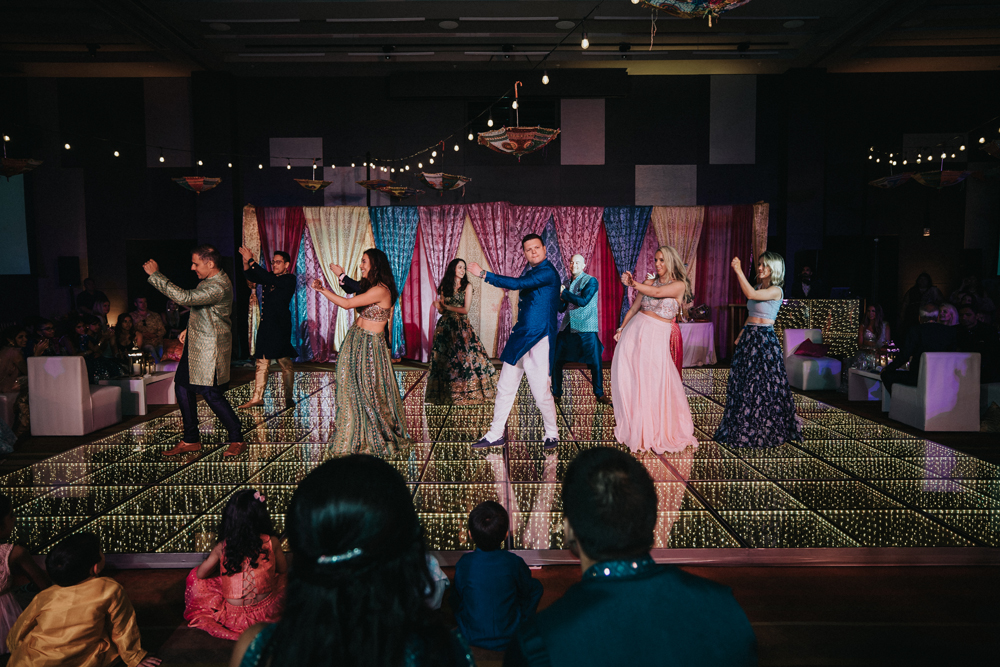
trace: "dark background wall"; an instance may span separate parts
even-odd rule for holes
[[[518,162],[456,136],[434,168],[472,176],[464,200],[459,193],[433,194],[401,202],[406,205],[508,200],[519,205],[634,205],[636,164],[697,164],[698,204],[771,203],[770,247],[787,256],[792,272],[797,258],[813,257],[829,283],[884,302],[889,310],[924,269],[947,294],[958,286],[963,270],[974,268],[985,278],[996,278],[1000,209],[998,180],[962,184],[937,191],[912,182],[891,191],[868,187],[867,181],[888,174],[887,165],[865,160],[869,146],[897,147],[906,134],[961,132],[976,126],[1000,109],[1000,75],[993,73],[873,74],[832,75],[812,70],[757,77],[755,165],[709,165],[709,76],[595,78],[606,97],[606,163],[599,166],[560,166],[560,140]],[[376,156],[404,155],[452,133],[489,104],[489,97],[461,98],[462,77],[443,75],[429,85],[405,87],[387,78],[316,79],[312,78],[248,79],[205,73],[190,78],[190,105],[176,113],[190,113],[192,161],[203,158],[206,166],[148,168],[144,145],[148,136],[143,79],[6,79],[7,91],[24,103],[3,110],[4,132],[16,135],[8,150],[46,161],[25,178],[34,280],[0,275],[0,289],[22,315],[57,315],[68,308],[69,290],[54,285],[57,256],[80,255],[83,276],[92,275],[112,299],[115,313],[145,287],[125,263],[136,248],[157,248],[156,241],[215,242],[226,256],[234,256],[245,202],[265,206],[318,205],[322,200],[291,180],[309,177],[309,168],[271,168],[268,163],[270,137],[322,137],[325,164],[361,163],[367,151]],[[533,89],[522,98],[523,121],[548,118],[558,126],[559,96],[580,97],[586,80],[578,80],[575,89]],[[200,196],[178,187],[169,178],[197,174],[223,177],[221,186]],[[969,138],[969,157],[987,167],[999,166]],[[493,118],[502,125],[506,111],[497,106]]]

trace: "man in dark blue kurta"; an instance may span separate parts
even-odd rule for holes
[[[583,451],[567,467],[561,495],[564,509],[563,541],[580,559],[583,576],[559,600],[522,623],[505,654],[504,667],[580,667],[618,665],[633,667],[749,667],[757,664],[755,635],[748,619],[727,587],[685,572],[672,565],[656,565],[649,553],[657,520],[657,497],[654,483],[643,465],[628,453],[613,448],[596,448]]]
[[[604,395],[601,362],[603,347],[598,336],[598,320],[597,305],[598,283],[597,279],[585,273],[586,263],[582,255],[577,254],[572,257],[572,278],[562,288],[559,312],[569,311],[564,319],[557,339],[555,361],[552,373],[552,392],[557,401],[561,398],[563,368],[567,362],[581,362],[587,365],[590,372],[595,397],[601,404],[611,404],[611,400]]]
[[[543,418],[544,430],[544,447],[548,449],[559,446],[555,404],[550,391],[550,372],[554,359],[560,288],[560,278],[555,268],[546,258],[546,250],[541,238],[536,234],[530,234],[522,239],[522,249],[528,264],[528,271],[523,277],[515,278],[486,272],[475,262],[469,264],[469,272],[487,283],[506,290],[519,290],[518,318],[500,358],[504,362],[498,382],[493,421],[487,434],[472,446],[478,448],[505,445],[504,429],[522,377],[526,375],[532,393]]]

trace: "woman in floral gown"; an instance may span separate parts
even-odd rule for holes
[[[457,258],[450,262],[438,291],[438,298],[433,305],[442,315],[435,329],[426,401],[435,404],[453,404],[462,405],[491,403],[495,400],[497,373],[486,351],[468,319],[472,298],[472,287],[466,274],[466,264],[464,260]]]

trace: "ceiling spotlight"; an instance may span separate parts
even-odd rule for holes
[[[203,162],[202,160],[198,160],[197,162],[198,166],[203,166]]]
[[[543,70],[543,75],[541,80],[542,80],[543,85],[547,85],[550,81],[549,77],[547,73],[547,70]]]
[[[116,158],[119,157],[120,157],[120,155],[119,151],[115,150],[113,154]]]
[[[71,145],[69,143],[65,143],[64,145],[64,149],[68,150],[71,149]]]
[[[585,50],[589,48],[590,44],[589,40],[585,31],[582,34],[581,44],[581,48]]]
[[[460,149],[458,144],[455,144],[454,147],[454,151],[459,151]]]
[[[434,150],[431,153],[432,158],[437,156],[437,152],[438,151]]]

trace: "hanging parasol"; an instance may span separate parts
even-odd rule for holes
[[[398,185],[395,181],[384,179],[373,179],[371,180],[367,180],[357,181],[356,183],[369,190],[381,191],[385,188],[397,187]]]
[[[970,171],[928,171],[930,172],[917,173],[913,174],[914,180],[923,185],[939,189],[960,183],[966,179],[972,172]]]
[[[404,199],[416,195],[423,194],[423,190],[418,190],[406,187],[393,185],[376,189],[379,191],[386,193],[393,197],[400,199]]]
[[[897,187],[909,181],[913,176],[913,172],[907,172],[883,177],[869,182],[869,185],[885,189]]]
[[[464,176],[441,173],[429,173],[423,172],[418,175],[430,187],[440,191],[442,197],[444,191],[462,188],[464,197],[464,186],[469,182],[471,182],[471,178]]]
[[[671,15],[681,18],[707,18],[711,28],[713,18],[717,19],[724,13],[748,3],[751,0],[693,0],[689,1],[677,0],[640,0],[639,4],[646,7],[664,11]]]
[[[305,189],[315,192],[322,190],[331,184],[332,181],[304,179],[292,179]]]
[[[39,160],[29,159],[17,159],[4,157],[2,160],[2,168],[0,168],[0,174],[6,177],[8,181],[11,177],[31,170],[41,165],[43,162]]]
[[[194,177],[188,177],[172,178],[173,181],[184,188],[199,194],[212,189],[221,183],[222,178],[213,178],[196,176]]]
[[[519,157],[536,151],[547,145],[560,133],[560,129],[551,129],[539,127],[503,127],[497,130],[478,133],[478,143],[498,152],[512,154]]]
[[[1000,140],[994,140],[983,144],[980,148],[992,156],[996,158],[1000,158]]]

